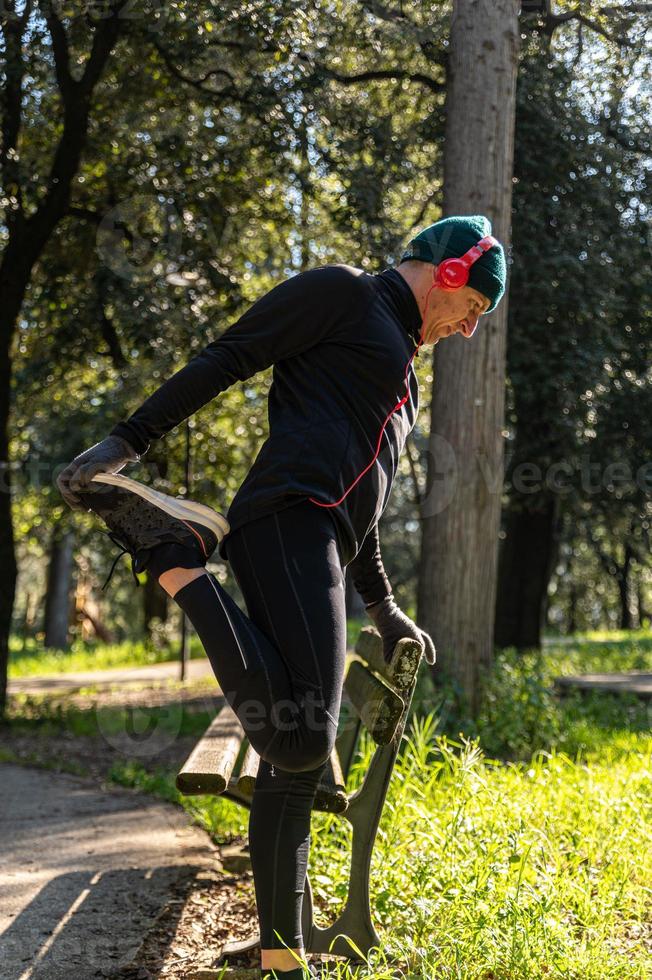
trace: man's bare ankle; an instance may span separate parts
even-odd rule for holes
[[[305,950],[302,948],[296,948],[292,951],[285,949],[261,949],[261,970],[277,969],[284,972],[296,969],[300,964],[296,957],[305,958]]]
[[[198,566],[194,568],[185,568],[177,567],[162,573],[158,580],[162,588],[172,597],[185,585],[202,575],[207,574],[207,570],[203,566]]]

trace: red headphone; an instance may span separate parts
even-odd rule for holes
[[[469,276],[469,269],[483,254],[491,248],[500,244],[492,235],[484,237],[467,251],[463,256],[443,260],[435,269],[434,285],[445,290],[455,290],[461,288],[467,284]]]
[[[470,268],[488,249],[501,244],[491,235],[484,237],[467,251],[463,256],[442,260],[434,271],[433,283],[426,297],[426,310],[429,296],[432,289],[438,287],[444,290],[456,290],[466,285],[468,281]],[[331,503],[324,503],[312,497],[308,498],[310,502],[322,507],[334,507],[340,504],[356,484],[374,463],[380,451],[380,447],[384,430],[392,414],[403,406],[409,398],[408,370],[423,341],[423,335],[420,335],[419,341],[406,366],[405,373],[405,383],[406,393],[389,412],[380,430],[375,454],[369,463],[359,474],[350,486],[338,500]]]

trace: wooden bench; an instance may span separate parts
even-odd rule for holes
[[[381,639],[374,627],[365,627],[361,631],[347,670],[336,744],[317,791],[313,810],[342,815],[352,825],[352,852],[346,904],[334,923],[324,929],[314,923],[312,893],[308,877],[303,901],[302,924],[306,953],[330,953],[354,959],[358,958],[347,937],[366,955],[380,940],[371,919],[369,879],[372,852],[388,787],[415,687],[417,673],[423,650],[421,642],[410,639],[399,640],[389,664],[383,660]],[[227,704],[219,712],[177,776],[176,785],[183,795],[221,794],[247,808],[251,803],[259,760],[231,707]],[[347,793],[346,784],[363,726],[375,742],[376,747],[363,781],[355,792]],[[259,945],[259,934],[247,940],[227,943],[222,949],[220,959],[255,950]]]

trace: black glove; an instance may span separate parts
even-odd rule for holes
[[[383,641],[383,655],[386,663],[390,662],[394,648],[399,640],[405,638],[412,638],[418,640],[423,644],[426,662],[430,665],[434,665],[436,660],[436,651],[432,638],[400,610],[395,601],[391,594],[380,602],[372,604],[365,609],[374,623]]]
[[[73,459],[57,478],[57,486],[67,504],[74,510],[86,510],[79,496],[75,493],[89,486],[93,476],[100,472],[117,473],[130,461],[138,461],[141,457],[126,440],[116,435],[111,435]]]

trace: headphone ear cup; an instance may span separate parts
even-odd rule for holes
[[[464,286],[468,281],[469,273],[466,265],[462,260],[455,258],[451,258],[443,261],[437,268],[437,285],[444,289],[455,290]]]

